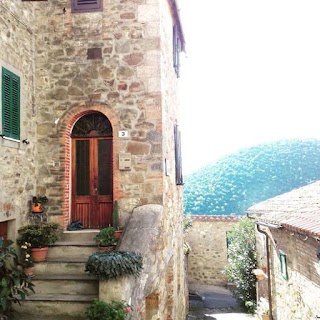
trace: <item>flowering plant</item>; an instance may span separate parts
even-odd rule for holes
[[[86,312],[86,316],[87,316],[89,320],[102,320],[100,319],[109,320],[134,320],[133,315],[134,311],[132,306],[128,303],[124,301],[113,300],[110,302],[106,302],[95,299],[89,307]]]
[[[31,244],[28,242],[24,242],[20,247],[20,262],[22,266],[27,268],[29,267],[33,267],[34,265],[33,260],[31,254]]]

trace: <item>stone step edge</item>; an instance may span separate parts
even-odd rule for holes
[[[53,244],[49,246],[51,247],[66,246],[84,247],[97,247],[97,252],[98,250],[98,248],[95,242],[93,241],[58,241]]]
[[[64,302],[68,302],[89,303],[95,299],[98,299],[98,295],[78,295],[58,294],[31,294],[25,298],[24,302],[31,301],[41,301]]]
[[[46,261],[40,262],[35,262],[35,265],[39,265],[49,263],[86,263],[88,259],[88,257],[87,256],[77,257],[67,257],[64,256],[60,257],[48,257]]]
[[[32,281],[36,280],[47,281],[63,280],[68,281],[78,281],[76,280],[83,281],[98,281],[98,279],[90,274],[85,273],[83,274],[35,274],[33,278],[32,276]]]

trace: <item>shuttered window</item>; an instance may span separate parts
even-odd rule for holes
[[[8,70],[2,67],[2,134],[6,137],[8,137],[19,140],[20,138],[20,78],[16,75]]]
[[[178,25],[176,23],[173,28],[173,66],[175,70],[177,77],[181,76],[180,75],[180,54],[182,50],[182,46],[179,29]]]
[[[102,0],[71,0],[71,4],[72,12],[86,12],[101,11],[102,9]]]
[[[179,128],[178,130],[178,125],[175,125],[174,129],[175,149],[175,161],[176,181],[176,185],[182,185],[184,184],[183,180],[182,165],[181,144],[181,134]]]

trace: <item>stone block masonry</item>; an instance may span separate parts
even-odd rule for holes
[[[227,232],[231,230],[234,225],[238,222],[239,218],[238,216],[205,216],[193,215],[192,218],[194,224],[186,236],[186,241],[191,245],[191,251],[188,257],[188,279],[189,283],[195,283],[209,285],[226,285],[228,280],[224,273],[224,269],[227,264]]]

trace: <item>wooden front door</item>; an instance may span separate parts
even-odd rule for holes
[[[98,129],[100,128],[97,123],[96,119],[109,121],[102,114],[93,114],[96,115],[95,119],[85,116],[79,124],[77,123],[72,133],[72,212],[71,217],[72,221],[80,220],[85,228],[97,229],[112,225],[112,212],[113,208],[112,185],[112,137],[103,135]],[[77,134],[77,130],[82,127],[81,123],[85,123],[85,133]],[[90,125],[88,129],[88,122]]]

